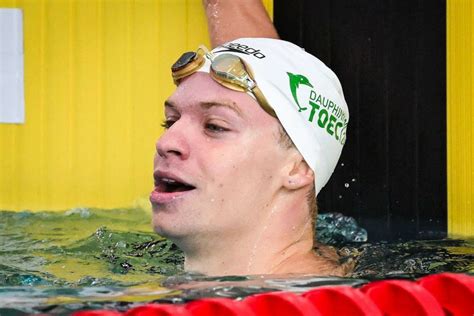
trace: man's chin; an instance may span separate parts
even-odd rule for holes
[[[154,226],[154,231],[160,236],[168,239],[178,246],[182,251],[186,251],[186,250],[194,247],[192,246],[197,239],[193,233],[181,231],[176,227],[171,228],[169,227],[158,226]]]
[[[156,232],[159,236],[164,237],[170,239],[171,236],[173,235],[172,232],[167,229],[166,229],[159,225],[154,225],[153,230],[154,228],[155,234]]]
[[[166,238],[172,240],[178,239],[184,237],[182,236],[187,234],[180,232],[179,232],[177,227],[170,227],[167,225],[153,223],[153,228],[154,230],[158,235]]]
[[[191,233],[188,230],[184,221],[174,216],[170,212],[166,212],[157,211],[159,212],[154,212],[152,222],[154,231],[159,235],[163,237],[167,238],[173,241],[184,238]]]

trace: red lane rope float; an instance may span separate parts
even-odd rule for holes
[[[122,313],[118,312],[119,311],[107,310],[87,310],[85,311],[80,311],[73,313],[73,316],[122,316]]]
[[[379,308],[386,316],[404,316],[408,315],[415,316],[445,316],[443,309],[433,296],[425,289],[421,286],[413,282],[400,280],[388,280],[370,283],[360,288]]]
[[[303,297],[310,301],[322,316],[339,316],[343,315],[360,316],[383,316],[382,312],[378,309],[377,305],[360,291],[359,290],[349,286],[339,286],[335,287],[324,287],[318,288],[308,291],[303,294]]]
[[[442,273],[440,274],[432,275],[421,278],[418,283],[433,295],[447,313],[448,315],[463,316],[470,316],[474,315],[474,278],[467,275],[451,273]]]
[[[286,316],[290,315],[295,316],[301,316],[306,315],[319,316],[321,315],[317,309],[305,298],[296,294],[289,292],[272,292],[253,295],[245,299],[244,303],[248,305],[258,316]]]
[[[241,302],[230,299],[224,298],[208,298],[204,299],[198,300],[186,304],[186,309],[194,316],[206,316],[210,315],[229,316],[257,316],[250,307],[249,308],[246,304],[242,304]]]
[[[356,289],[346,286],[321,287],[309,291],[301,295],[290,292],[273,292],[253,295],[241,301],[224,298],[209,298],[197,300],[183,305],[157,304],[149,304],[133,308],[125,313],[109,310],[91,310],[75,312],[72,316],[166,316],[170,315],[183,316],[232,316],[236,315],[247,316],[278,316],[282,315],[303,316],[341,316],[345,315],[358,316],[447,316],[474,316],[474,277],[464,274],[442,273],[423,277],[416,282],[400,280],[387,280],[369,283],[360,289]]]
[[[123,316],[192,316],[192,314],[182,306],[178,305],[164,304],[149,304],[133,308],[126,312]]]

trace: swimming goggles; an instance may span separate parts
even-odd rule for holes
[[[198,71],[205,64],[205,57],[211,61],[210,74],[213,79],[224,86],[235,91],[246,92],[252,93],[262,108],[264,110],[273,117],[277,117],[274,111],[255,82],[254,77],[248,65],[239,57],[232,54],[226,53],[216,56],[205,47],[201,45],[196,52],[186,52],[172,65],[172,76],[175,84],[178,85],[180,80]]]

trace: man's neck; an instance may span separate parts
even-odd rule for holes
[[[327,261],[317,256],[313,250],[313,229],[311,219],[307,212],[300,214],[306,214],[306,216],[295,214],[296,212],[289,204],[279,208],[274,206],[263,221],[248,231],[237,235],[214,236],[211,240],[201,241],[197,246],[195,242],[192,247],[182,247],[185,252],[185,270],[211,275],[250,275],[284,273],[338,274],[330,272],[337,267]]]
[[[240,236],[239,240],[227,241],[222,238],[211,243],[203,249],[195,249],[191,252],[185,252],[185,270],[198,272],[208,275],[241,275],[270,274],[276,271],[281,272],[282,268],[291,258],[300,257],[305,257],[313,254],[312,248],[313,244],[312,240],[305,239],[299,240],[295,237],[293,242],[286,244],[280,242],[269,237],[271,228],[263,228],[260,234],[254,234],[244,237]]]

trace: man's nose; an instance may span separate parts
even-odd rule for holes
[[[163,158],[168,158],[175,157],[183,160],[188,158],[190,153],[189,140],[186,131],[182,129],[185,128],[182,123],[178,125],[177,122],[167,130],[164,133],[158,140],[156,144],[156,149],[159,156]]]

